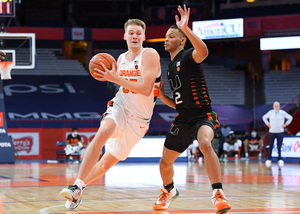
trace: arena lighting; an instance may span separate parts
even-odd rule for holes
[[[156,38],[152,39],[146,39],[146,42],[153,42],[151,43],[164,42],[165,40],[165,38]]]
[[[265,38],[261,38],[260,41],[260,50],[273,50],[292,49],[299,49],[300,47],[300,36],[292,36],[290,37],[281,37]]]
[[[246,3],[252,3],[256,1],[254,0],[245,0],[248,2]]]

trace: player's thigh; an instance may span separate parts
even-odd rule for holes
[[[176,152],[181,153],[183,152],[189,147],[193,140],[195,136],[194,131],[192,128],[191,130],[189,125],[184,123],[180,123],[175,121],[171,126],[167,134],[164,145],[167,149],[172,150]]]

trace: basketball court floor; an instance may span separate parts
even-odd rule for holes
[[[21,213],[32,214],[36,213],[49,214],[77,213],[82,214],[169,214],[177,213],[192,214],[199,213],[204,214],[215,213],[211,200],[211,187],[204,168],[204,163],[184,162],[176,162],[174,181],[181,195],[173,202],[168,211],[152,211],[152,205],[157,199],[160,193],[159,189],[161,184],[158,163],[131,163],[127,162],[119,163],[109,170],[106,175],[96,180],[85,189],[81,205],[74,211],[67,210],[64,206],[65,201],[59,194],[62,188],[74,182],[79,168],[79,164],[27,162],[26,163],[0,164],[0,214],[10,214]],[[232,207],[231,213],[240,214],[300,214],[300,164],[287,162],[280,171],[274,162],[271,169],[267,169],[263,163],[253,160],[249,162],[238,162],[230,161],[226,163],[221,163],[223,184],[225,193]]]

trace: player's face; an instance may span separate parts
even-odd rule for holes
[[[165,39],[165,41],[164,46],[166,51],[171,52],[172,52],[178,49],[182,43],[183,42],[183,38],[182,37],[177,29],[169,29],[166,34]]]
[[[145,36],[144,31],[142,27],[137,25],[129,25],[126,30],[124,36],[124,38],[126,41],[129,49],[134,48],[138,48],[142,47],[143,41],[145,40]]]

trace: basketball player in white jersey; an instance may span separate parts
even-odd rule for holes
[[[159,85],[161,72],[160,57],[156,50],[149,48],[143,48],[143,42],[145,39],[145,31],[146,27],[144,22],[138,19],[129,19],[124,26],[125,31],[123,39],[127,41],[128,51],[120,55],[117,61],[117,66],[113,65],[112,70],[109,70],[102,64],[106,72],[102,72],[98,69],[94,71],[99,76],[98,80],[105,81],[109,81],[120,85],[119,90],[114,98],[108,102],[108,106],[107,111],[103,114],[100,126],[93,140],[87,148],[80,167],[78,176],[74,184],[69,186],[61,191],[60,195],[67,199],[65,206],[70,209],[74,209],[80,204],[82,191],[87,184],[106,173],[106,171],[121,160],[125,160],[128,156],[133,146],[139,142],[148,130],[150,120],[152,116],[156,97],[154,94],[154,85]],[[106,143],[106,151],[102,158],[98,161],[102,148]]]

